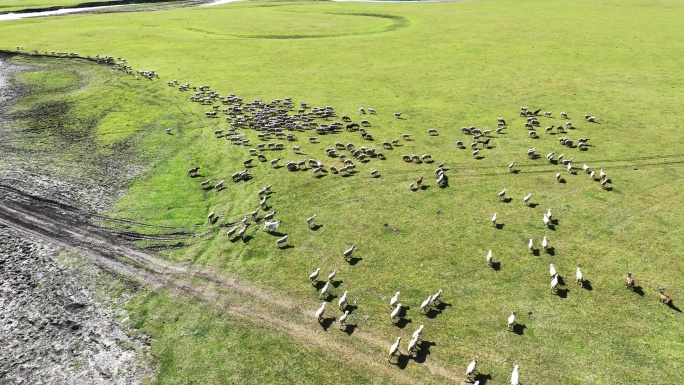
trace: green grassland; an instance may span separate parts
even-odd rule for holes
[[[80,114],[91,111],[99,154],[125,143],[150,169],[130,187],[111,214],[157,225],[200,228],[188,247],[163,253],[168,260],[206,265],[292,298],[313,314],[320,302],[305,277],[319,266],[324,274],[336,268],[343,283],[333,293],[348,291],[359,307],[351,314],[358,327],[390,342],[425,323],[426,339],[435,343],[427,360],[460,374],[474,354],[480,356],[481,371],[493,377],[486,383],[505,383],[514,364],[520,365],[522,383],[549,384],[680,383],[684,347],[682,314],[657,302],[657,286],[662,286],[677,302],[684,292],[681,285],[684,208],[676,202],[684,185],[681,105],[684,100],[682,3],[676,1],[494,1],[418,4],[332,3],[235,3],[230,5],[132,14],[80,15],[0,23],[1,50],[19,45],[44,51],[68,51],[125,57],[134,68],[157,70],[162,79],[140,80],[114,72],[94,76],[60,66],[71,75],[52,81],[49,91],[69,92]],[[318,106],[329,106],[359,122],[358,107],[374,107],[379,114],[367,116],[375,142],[364,142],[358,133],[318,136],[320,143],[309,144],[303,132],[282,151],[264,151],[266,157],[296,160],[315,158],[330,166],[341,162],[325,156],[324,149],[339,141],[372,147],[410,132],[413,140],[385,152],[387,159],[360,164],[356,175],[313,178],[310,171],[289,172],[255,161],[254,180],[232,184],[230,177],[250,156],[247,148],[212,136],[214,130],[228,127],[224,119],[204,119],[205,108],[188,100],[190,94],[164,84],[172,79],[239,95],[246,101],[291,97]],[[244,346],[229,343],[232,335],[253,335],[254,325],[221,317],[220,310],[193,307],[200,316],[182,315],[185,330],[204,330],[204,338],[179,341],[179,328],[163,324],[185,300],[151,296],[132,304],[132,317],[159,342],[152,345],[161,365],[159,383],[225,383],[234,374],[244,380],[255,373],[264,382],[305,382],[275,375],[268,363],[265,339],[247,338]],[[272,183],[270,203],[293,247],[279,251],[258,223],[249,228],[250,241],[230,242],[219,225],[235,222],[258,206],[257,190]],[[498,115],[510,124],[478,161],[454,142],[472,142],[459,127],[495,128]],[[612,182],[608,192],[579,171],[575,176],[542,160],[551,150],[597,169],[604,168]],[[274,343],[298,357],[298,365],[321,376],[331,372],[316,351],[276,335]],[[564,148],[542,127],[561,123],[560,110],[568,113],[576,128],[564,136],[591,138],[588,151]],[[553,118],[541,118],[540,139],[530,139],[517,112],[521,105],[553,111]],[[387,301],[399,290],[411,321],[403,330],[389,324]],[[417,314],[418,304],[440,288],[448,306],[433,319]],[[548,264],[553,262],[567,283],[567,299],[549,294]],[[534,256],[526,253],[529,237],[538,246],[546,234],[556,254]],[[445,160],[450,187],[436,188],[431,172]],[[523,335],[505,331],[505,319],[511,310],[518,310]],[[436,164],[402,163],[401,154],[431,154]],[[220,192],[199,189],[202,179],[226,180],[230,187]],[[341,251],[355,243],[360,261],[352,266],[342,260]],[[437,383],[422,364],[410,363],[404,371]],[[577,288],[573,280],[575,268],[580,265],[593,290]],[[626,271],[633,272],[644,296],[624,289]],[[540,218],[549,207],[558,221],[555,230],[545,229]],[[236,349],[212,361],[197,350],[218,351],[227,346]],[[428,189],[410,193],[408,183],[424,175]],[[497,271],[485,267],[485,255],[490,248],[502,268]],[[374,374],[338,369],[358,383]],[[303,220],[315,212],[321,228],[310,231]],[[187,178],[186,169],[200,165],[203,178]],[[499,203],[495,195],[506,187],[513,202]],[[206,214],[215,209],[221,218],[216,225],[206,224]],[[48,72],[25,74],[25,81],[38,83]],[[488,221],[496,211],[504,228],[493,229]],[[524,153],[534,146],[543,157],[532,161]],[[90,76],[88,87],[71,89],[82,76]],[[521,197],[531,192],[536,207],[525,207]],[[584,113],[595,115],[600,124],[585,123]],[[288,146],[301,144],[305,155],[292,153]],[[519,173],[511,175],[505,167],[514,160]],[[356,347],[353,336],[338,343]],[[247,130],[251,144],[258,143],[255,132]],[[566,183],[555,183],[555,173],[561,172]],[[372,169],[379,169],[381,178],[369,178]],[[439,136],[427,136],[427,129],[438,129]],[[255,352],[253,363],[242,355]]]

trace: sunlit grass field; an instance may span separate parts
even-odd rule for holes
[[[522,384],[680,383],[684,345],[681,313],[658,302],[657,287],[664,287],[677,303],[681,295],[684,208],[676,202],[684,184],[682,118],[684,6],[675,1],[493,1],[456,3],[400,4],[303,2],[299,3],[236,3],[224,6],[141,13],[69,16],[1,23],[0,48],[10,50],[19,44],[30,49],[123,57],[136,69],[158,71],[160,80],[138,80],[115,71],[104,85],[95,80],[76,92],[58,83],[70,101],[93,113],[95,137],[102,152],[124,142],[151,166],[109,214],[151,224],[199,229],[188,247],[162,253],[168,260],[206,265],[291,298],[312,314],[320,303],[306,276],[320,266],[324,275],[336,268],[342,284],[332,292],[339,296],[346,289],[359,306],[350,316],[358,326],[391,343],[401,334],[407,344],[411,331],[425,323],[425,339],[435,343],[427,359],[460,375],[474,354],[480,356],[480,369],[492,384],[506,383],[514,364],[520,365]],[[251,146],[235,146],[213,136],[213,131],[229,127],[224,119],[205,119],[206,107],[188,101],[191,94],[165,84],[170,79],[193,85],[207,84],[222,94],[235,93],[246,101],[290,98],[317,106],[333,106],[339,115],[370,120],[374,142],[365,142],[357,132],[326,135],[302,132],[281,151],[262,151],[268,159],[299,160],[311,158],[336,167],[342,164],[324,153],[337,142],[377,148],[388,158],[357,165],[356,175],[312,177],[311,170],[292,172],[255,161],[250,182],[233,183],[230,178],[250,156],[248,148],[259,142],[254,131],[244,130]],[[214,337],[174,343],[183,329],[202,330],[205,336],[251,333],[255,325],[238,320],[229,328],[216,308],[183,313],[183,326],[162,324],[184,300],[146,295],[131,306],[135,324],[154,336],[162,383],[227,383],[227,371],[256,382],[310,382],[309,375],[277,377],[268,369],[268,343],[251,340],[232,354],[225,338]],[[220,225],[238,221],[258,206],[257,190],[272,183],[270,203],[292,247],[280,251],[259,223],[248,228],[249,242],[231,242]],[[491,137],[491,149],[481,149],[482,159],[474,159],[469,148],[473,138],[460,132],[463,125],[495,130],[497,117],[505,117],[509,128]],[[300,357],[300,364],[317,374],[329,373],[316,352],[280,335],[277,343]],[[551,118],[540,117],[539,139],[528,138],[518,107],[553,111]],[[390,324],[387,302],[399,290],[410,322],[402,329]],[[440,289],[447,307],[433,319],[418,314],[419,302]],[[565,298],[550,294],[548,268],[553,263],[567,284]],[[603,190],[581,171],[582,163],[608,174],[610,190]],[[574,159],[575,176],[542,158],[551,151]],[[588,151],[562,147],[557,137],[590,138]],[[576,127],[564,135],[544,134],[545,125],[564,125],[563,110]],[[422,364],[411,362],[403,372],[439,384]],[[547,236],[555,255],[527,253],[530,237],[539,249],[542,236]],[[444,161],[450,187],[437,188],[432,171]],[[436,160],[431,164],[403,163],[402,154],[429,154]],[[218,192],[199,188],[203,179],[226,180],[228,188]],[[506,316],[516,309],[522,333],[506,332]],[[350,368],[351,382],[388,381]],[[624,288],[626,271],[632,271],[643,296]],[[357,264],[344,263],[341,251],[355,243]],[[580,265],[591,290],[574,285],[574,270]],[[541,216],[550,208],[558,222],[553,230],[544,228]],[[411,193],[407,185],[422,175],[428,188]],[[490,248],[501,269],[487,268],[484,258]],[[400,147],[381,151],[381,142],[400,138]],[[320,229],[310,230],[304,220],[315,212]],[[77,83],[80,78],[57,76],[47,82]],[[187,178],[187,168],[200,166],[202,178]],[[25,82],[41,85],[40,72],[26,75]],[[497,193],[506,187],[511,203],[497,202]],[[214,209],[221,219],[211,226],[205,216]],[[493,229],[489,220],[496,211],[503,228]],[[377,115],[359,115],[358,107],[375,108]],[[251,364],[240,357],[246,349],[257,357]],[[535,146],[540,159],[528,159],[525,152]],[[535,207],[524,206],[522,198],[530,192]],[[368,360],[384,360],[383,353],[371,352]],[[597,124],[585,122],[584,114],[596,115]],[[508,173],[507,165],[515,160],[517,173]],[[354,334],[338,343],[355,345]],[[292,153],[291,145],[302,145],[302,154]],[[561,172],[565,183],[555,183],[555,173]],[[454,145],[461,139],[469,149],[461,150]],[[308,143],[310,135],[318,136],[320,143]],[[411,133],[412,141],[401,140],[403,133]],[[375,168],[381,177],[369,178]]]

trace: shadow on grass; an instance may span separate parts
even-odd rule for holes
[[[566,184],[566,180],[564,178],[560,178],[558,181],[558,183],[562,184]]]
[[[555,248],[551,247],[547,247],[547,249],[545,250],[547,254],[551,255],[549,256],[554,256],[555,254]]]
[[[520,173],[520,170],[519,169],[515,169],[511,171],[512,174],[516,174],[516,175]]]
[[[359,263],[359,262],[363,260],[363,258],[358,257],[355,257],[351,258],[347,261],[349,265],[354,266]]]
[[[355,324],[349,324],[345,325],[344,329],[341,329],[343,332],[350,336],[352,335],[357,327],[357,325]]]
[[[504,228],[505,224],[501,223],[497,223],[495,226],[496,229],[498,230],[502,230]]]
[[[322,300],[326,302],[330,302],[334,299],[337,298],[337,295],[331,293],[327,293],[326,295]],[[319,299],[321,299],[320,296]]]
[[[422,184],[424,185],[421,185],[420,189],[424,191],[428,189],[429,188],[431,187],[428,185]]]
[[[548,229],[552,231],[556,231],[555,225],[551,224],[550,223],[547,227]]]
[[[396,364],[393,365],[395,365],[400,369],[404,370],[407,366],[409,362],[411,357],[407,355],[401,354],[402,355],[398,356]]]
[[[332,326],[335,321],[335,317],[328,317],[330,318],[325,318],[321,321],[319,321],[319,325],[323,328],[324,331],[328,331],[331,325]]]
[[[345,281],[341,280],[336,280],[338,281],[334,281],[331,283],[333,287],[337,288]]]
[[[280,246],[278,247],[280,250],[284,250],[294,248],[294,246],[289,244],[284,246]]]
[[[350,314],[354,312],[354,311],[358,309],[358,306],[352,305],[346,305],[346,306],[343,310],[349,311]]]
[[[435,306],[440,312],[446,310],[447,307],[452,307],[452,304],[443,302],[440,302],[439,304]]]
[[[438,315],[442,313],[442,311],[437,309],[432,309],[432,308],[423,314],[427,317],[431,319],[433,319],[437,317]]]
[[[492,379],[492,378],[491,374],[487,374],[479,373],[475,376],[473,381],[478,381],[479,383],[479,385],[484,385],[488,382],[487,381]]]
[[[426,341],[421,341],[418,345],[418,350],[413,358],[414,362],[419,363],[424,363],[429,355],[431,354],[430,349],[432,346],[436,346],[436,342]]]
[[[521,336],[524,334],[524,330],[527,328],[526,325],[517,323],[514,326],[512,331],[516,334]]]
[[[635,293],[641,296],[644,296],[645,294],[642,287],[637,285],[635,285],[632,290]]]
[[[535,208],[540,204],[536,203],[529,203],[527,206],[531,208]]]
[[[491,268],[495,271],[500,271],[501,269],[501,263],[499,262],[492,262]]]
[[[407,318],[400,318],[395,324],[398,328],[403,329],[409,324],[412,323],[412,320]]]
[[[511,203],[513,199],[509,197],[507,198],[505,198],[501,201],[504,203]]]
[[[667,306],[677,312],[682,313],[682,310],[675,305],[673,304],[675,303],[671,303],[667,305]]]
[[[567,298],[569,291],[568,289],[558,289],[556,293],[556,294],[559,298],[563,298],[563,299]]]
[[[535,247],[532,251],[532,254],[535,256],[540,256],[540,250],[536,248]]]
[[[325,286],[326,282],[327,281],[315,281],[317,282],[313,285],[316,290],[319,291]]]
[[[582,287],[587,290],[590,291],[594,290],[593,289],[593,286],[591,285],[591,281],[585,279],[582,284]]]
[[[249,235],[246,235],[241,238],[244,244],[248,243],[252,238],[253,240],[253,236]]]
[[[480,160],[485,158],[484,156],[480,155],[477,156],[473,158],[476,160]]]
[[[323,225],[321,224],[317,224],[312,227],[309,228],[314,231],[318,231],[319,229],[323,227]]]
[[[282,237],[286,235],[285,233],[281,233],[276,231],[269,231],[271,232],[266,232],[270,235],[277,237]]]

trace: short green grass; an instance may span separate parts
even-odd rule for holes
[[[436,343],[428,359],[460,373],[473,355],[480,355],[481,372],[492,375],[492,383],[505,383],[513,365],[519,364],[523,382],[540,384],[681,383],[682,338],[681,314],[658,303],[656,286],[663,286],[676,301],[683,294],[680,283],[684,209],[675,202],[683,186],[682,87],[682,5],[675,1],[498,1],[434,4],[238,3],[214,8],[17,21],[0,25],[5,50],[20,45],[45,51],[58,50],[125,57],[134,68],[158,70],[162,81],[136,81],[131,77],[113,79],[102,89],[133,99],[124,111],[106,111],[98,103],[78,102],[97,113],[96,138],[103,143],[121,143],[134,136],[136,152],[151,162],[150,171],[133,185],[112,214],[154,224],[210,230],[186,248],[164,253],[171,260],[205,264],[299,299],[303,308],[316,309],[319,300],[305,279],[318,266],[326,273],[335,268],[343,282],[336,294],[347,289],[360,306],[353,314],[361,327],[390,342],[424,322],[427,339]],[[316,180],[307,172],[289,172],[258,163],[252,182],[233,184],[229,178],[250,156],[246,149],[212,137],[213,130],[227,127],[223,120],[204,119],[205,108],[188,102],[189,95],[163,83],[174,78],[194,85],[209,84],[223,94],[233,92],[248,100],[290,97],[320,106],[330,105],[359,121],[358,107],[374,107],[379,115],[369,117],[375,146],[409,132],[416,139],[386,153],[389,159],[358,166],[359,174],[345,179],[331,174]],[[161,328],[148,318],[169,308],[164,299],[152,297],[135,318],[159,339],[160,383],[174,377],[219,383],[235,370],[243,378],[256,367],[207,362],[195,349],[220,349],[224,341],[187,343],[183,349],[172,349],[177,330]],[[273,238],[252,225],[250,242],[230,242],[216,226],[206,225],[206,214],[216,208],[224,223],[237,221],[258,206],[257,190],[273,183],[272,204],[294,248],[277,250]],[[529,140],[516,111],[521,105],[553,111],[553,119],[540,118],[542,125],[561,124],[560,111],[567,111],[577,128],[566,136],[591,138],[588,152],[562,148],[550,134]],[[551,151],[607,171],[613,191],[603,191],[583,174],[569,176],[559,167],[526,158],[525,151],[534,145],[542,156]],[[462,126],[494,127],[497,116],[505,117],[511,127],[491,140],[494,147],[479,162],[453,144],[472,140],[459,132]],[[321,144],[308,144],[305,132],[297,135],[306,155],[268,151],[266,157],[299,160],[313,157],[333,166],[338,161],[326,158],[323,149],[339,141],[365,145],[358,134],[319,136]],[[405,164],[400,155],[430,153],[437,162],[447,161],[450,188],[436,189],[432,175],[435,165]],[[389,324],[386,303],[395,291],[401,291],[412,321],[403,331]],[[441,288],[450,307],[431,320],[415,311],[423,298]],[[549,295],[548,263],[554,263],[568,283],[567,299]],[[199,189],[200,178],[186,178],[187,168],[200,165],[202,177],[226,181],[230,187],[219,193]],[[557,254],[530,256],[525,248],[530,237],[539,246],[542,235],[547,235]],[[524,328],[523,336],[505,331],[505,319],[515,309]],[[353,267],[341,261],[341,251],[356,243],[361,261]],[[572,283],[575,268],[580,265],[594,290],[580,290]],[[632,271],[645,296],[627,291],[622,284],[627,271]],[[559,222],[555,231],[543,229],[540,216],[550,207]],[[210,335],[224,330],[223,321],[197,318]],[[421,174],[432,187],[412,194],[407,185]],[[305,367],[319,366],[316,353],[302,348]],[[502,270],[487,269],[483,259],[490,248]],[[303,220],[315,211],[322,229],[310,231]],[[495,194],[507,187],[512,203],[498,203]],[[248,345],[263,360],[267,350],[256,340]],[[497,211],[503,230],[492,229],[488,219]],[[524,207],[522,197],[531,191],[537,208]],[[243,333],[254,326],[237,324],[225,333]],[[515,160],[520,174],[509,174],[505,165]],[[583,114],[594,114],[601,124],[584,123]],[[555,172],[562,172],[566,184],[554,183]],[[266,374],[266,382],[293,382]],[[378,180],[367,177],[371,169],[381,170]],[[411,363],[407,370],[420,374],[422,366]],[[428,128],[438,129],[440,136],[427,137]],[[405,121],[393,118],[394,111],[402,111]],[[246,132],[253,144],[257,142],[255,132]]]

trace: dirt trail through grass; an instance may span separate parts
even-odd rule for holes
[[[327,333],[318,325],[313,315],[313,309],[300,309],[297,304],[286,298],[249,285],[233,277],[220,276],[209,270],[200,270],[190,266],[174,265],[127,245],[125,238],[115,232],[98,227],[90,223],[91,214],[64,202],[49,200],[24,192],[0,181],[0,223],[13,228],[30,236],[48,241],[82,255],[104,270],[127,279],[131,279],[147,285],[154,289],[169,289],[208,304],[212,304],[231,316],[258,323],[290,336],[293,341],[320,347],[347,364],[371,370],[396,383],[415,383],[419,378],[386,363],[386,351],[391,343],[364,330],[354,330],[350,338],[354,339],[353,346],[343,340],[343,335],[329,319]],[[431,373],[451,381],[461,380],[456,374],[429,359],[422,364]],[[407,356],[402,356],[399,367],[404,367],[408,362]],[[163,239],[169,236],[160,234]]]

